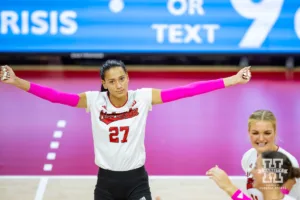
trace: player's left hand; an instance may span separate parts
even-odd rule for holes
[[[240,84],[244,84],[249,82],[251,78],[251,66],[247,66],[249,67],[244,67],[243,69],[239,70],[239,72],[235,75],[236,81],[236,83]]]
[[[206,175],[210,177],[221,189],[227,191],[225,190],[229,189],[227,188],[232,186],[232,183],[229,178],[225,171],[224,171],[217,166],[214,167],[207,171]]]

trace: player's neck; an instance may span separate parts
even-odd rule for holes
[[[263,190],[263,195],[265,200],[281,200],[285,197],[284,196],[279,189],[270,189],[272,188],[268,189],[269,188]]]
[[[114,106],[118,108],[119,107],[121,107],[125,105],[128,99],[128,95],[124,95],[123,97],[119,98],[117,98],[111,95],[109,95],[110,102],[114,105],[112,106]]]

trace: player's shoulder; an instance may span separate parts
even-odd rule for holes
[[[152,93],[152,88],[141,88],[134,90],[130,90],[131,92],[136,94],[139,95],[144,95],[146,93]]]
[[[128,92],[130,96],[134,96],[135,99],[141,100],[145,100],[149,101],[147,100],[152,99],[152,88],[141,88],[139,89],[133,90],[129,90]]]
[[[85,91],[85,94],[90,95],[100,95],[106,92],[97,91],[91,90],[92,91],[88,90],[90,91]]]
[[[93,105],[97,105],[96,104],[103,101],[104,99],[105,92],[97,91],[87,91],[85,92],[87,105],[86,112],[90,112],[93,108]]]
[[[251,162],[255,162],[254,161],[257,156],[257,150],[256,152],[255,148],[252,148],[250,149],[244,153],[241,160],[241,164],[244,171],[247,172],[250,165],[254,163]]]
[[[299,165],[298,161],[295,156],[294,156],[286,150],[280,147],[279,146],[278,151],[284,154],[288,157],[291,162],[294,168],[295,167],[299,167]]]
[[[243,154],[242,159],[243,160],[248,159],[253,156],[256,156],[257,154],[257,152],[255,148],[251,148]]]
[[[106,92],[96,91],[87,91],[85,92],[87,100],[87,101],[91,102],[95,102],[105,98]]]
[[[130,99],[134,99],[137,103],[137,105],[146,105],[148,106],[148,110],[152,110],[152,88],[139,88],[141,89],[137,89],[132,91],[131,90],[129,94],[131,94],[130,97]]]

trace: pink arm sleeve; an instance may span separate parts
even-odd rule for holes
[[[79,95],[77,94],[73,94],[63,93],[50,88],[32,83],[30,83],[30,88],[27,92],[49,101],[53,103],[58,103],[71,106],[74,107],[76,107],[80,99]]]
[[[225,85],[223,79],[216,79],[218,80],[202,81],[201,81],[193,83],[183,86],[169,89],[165,89],[161,91],[161,98],[164,103],[188,97],[190,97],[201,94],[205,93],[219,89],[225,88]]]
[[[251,200],[251,198],[250,198],[244,194],[241,190],[238,189],[232,196],[232,198],[231,196],[232,200]]]

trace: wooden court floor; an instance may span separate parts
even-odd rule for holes
[[[94,188],[96,181],[96,176],[55,176],[51,177],[23,176],[24,177],[18,176],[2,176],[0,179],[0,199],[3,200],[79,200],[92,200]],[[158,196],[160,196],[162,200],[208,200],[221,200],[230,199],[214,182],[206,177],[202,176],[186,177],[150,176],[150,185],[153,199]],[[231,177],[233,183],[245,192],[245,177]]]

